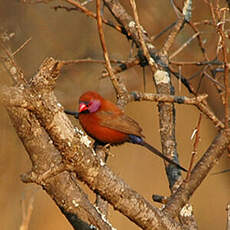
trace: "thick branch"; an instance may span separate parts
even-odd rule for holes
[[[24,87],[11,87],[1,86],[0,89],[0,103],[6,106],[11,106],[27,108],[29,107],[29,105],[27,101],[24,96],[23,91],[24,93]]]
[[[42,85],[41,92],[45,93],[53,88],[56,77],[56,73],[60,71],[60,64],[53,59],[47,59],[37,76],[37,79],[31,82],[31,85],[35,84],[37,88],[34,87],[32,93],[28,86],[21,71],[10,73],[12,69],[19,69],[12,55],[8,53],[9,58],[3,60],[9,70],[10,74],[14,75],[14,79],[21,84],[16,87],[8,87],[2,86],[0,90],[0,102],[6,106],[9,115],[18,135],[22,141],[27,151],[32,162],[33,168],[32,172],[24,177],[30,177],[30,175],[36,178],[36,174],[39,177],[48,171],[52,170],[51,166],[54,168],[59,166],[62,160],[61,154],[56,149],[52,141],[33,114],[24,109],[33,109],[31,102],[40,97],[38,92],[40,84],[36,84],[36,81],[42,76],[43,85]],[[102,219],[100,214],[89,201],[78,185],[76,179],[72,178],[71,174],[67,172],[64,172],[60,174],[43,181],[34,181],[41,185],[53,199],[75,229],[81,227],[81,229],[89,229],[92,224],[100,229],[111,229],[112,227]],[[44,65],[50,70],[52,74],[46,75]]]
[[[89,201],[78,185],[76,180],[68,172],[64,172],[53,177],[51,177],[42,182],[43,187],[56,203],[65,216],[70,219],[70,223],[77,228],[81,226],[84,229],[90,229],[90,225],[92,224],[100,229],[112,229],[109,225],[102,220],[100,215],[95,208]],[[22,108],[7,107],[8,113],[14,126],[28,153],[33,165],[33,174],[41,175],[51,169],[50,166],[57,167],[61,163],[62,159],[60,154],[47,134],[33,114]]]

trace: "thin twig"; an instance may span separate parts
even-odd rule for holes
[[[86,0],[80,4],[83,6],[86,5],[94,0]]]
[[[76,7],[69,7],[62,5],[58,5],[51,7],[56,11],[59,9],[63,9],[69,12],[74,11],[78,11],[78,8]]]
[[[229,70],[229,66],[227,56],[226,41],[224,29],[225,21],[225,10],[224,13],[223,20],[220,14],[220,7],[218,3],[217,3],[215,8],[212,3],[213,2],[208,1],[207,3],[209,6],[211,13],[213,21],[213,23],[216,27],[216,30],[220,36],[219,39],[217,47],[217,57],[220,49],[222,50],[222,51],[224,66],[224,74],[225,94],[225,99],[224,103],[225,113],[224,125],[227,130],[229,126],[229,75],[228,77]]]
[[[209,79],[216,85],[217,85],[223,89],[224,87],[225,86],[218,81],[212,77],[205,71],[202,73]]]
[[[171,59],[177,55],[186,47],[191,43],[191,41],[195,39],[200,33],[198,32],[195,34],[190,38],[177,50],[172,54],[170,55],[169,59]]]
[[[176,37],[184,23],[184,17],[180,17],[177,22],[175,26],[174,25],[174,30],[171,31],[170,35],[169,35],[167,40],[161,50],[161,54],[163,55],[167,55],[169,51],[169,50],[174,42],[175,42]]]
[[[126,62],[116,63],[119,65],[115,67],[114,67],[113,71],[115,75],[116,74],[122,72],[140,64],[140,60],[138,58],[134,58],[134,59],[129,60]],[[109,76],[109,73],[107,72],[103,72],[101,78],[104,78]]]
[[[195,106],[203,113],[214,123],[215,127],[220,128],[218,129],[223,129],[224,127],[224,125],[222,121],[220,121],[210,108],[207,107],[207,103],[199,103]],[[196,95],[196,93],[190,84],[189,84],[187,79],[183,78],[181,78],[184,85],[188,88],[189,92],[195,95]],[[180,77],[179,74],[175,72],[171,69],[170,70],[171,74],[172,73],[178,78]]]
[[[59,61],[65,65],[77,64],[84,63],[90,63],[105,64],[105,60],[100,60],[88,58],[84,58],[86,59],[81,59],[69,60],[65,60]],[[112,60],[114,59],[110,60],[111,63],[119,64],[123,65],[121,64],[125,64],[125,61],[117,60]]]
[[[95,19],[97,19],[97,15],[93,12],[89,10],[81,4],[73,0],[64,0],[67,2],[76,7],[80,10],[85,14],[90,17],[91,17]],[[118,31],[124,33],[124,29],[120,26],[119,25],[115,25],[111,22],[103,18],[102,17],[102,22],[112,27]]]
[[[201,103],[200,103],[195,106],[203,113],[214,123],[215,127],[220,128],[218,129],[223,129],[224,127],[223,121],[222,123],[215,115],[205,104]]]
[[[222,24],[220,24],[218,31],[221,37],[221,45],[223,57],[224,65],[224,75],[225,93],[225,99],[224,103],[225,113],[225,118],[224,122],[225,124],[225,128],[228,129],[229,127],[229,65],[227,57],[226,41],[225,37],[224,28],[224,23]]]
[[[101,1],[99,0],[96,1],[97,13],[97,22],[99,35],[104,57],[105,61],[106,68],[110,76],[110,78],[112,82],[118,96],[121,97],[126,94],[127,94],[127,91],[124,85],[119,82],[118,78],[114,75],[110,61],[108,53],[105,42],[104,34],[103,30],[102,25],[101,8]]]
[[[207,65],[213,65],[222,66],[223,64],[223,62],[221,62],[215,59],[216,60],[208,61],[178,61],[170,60],[170,64],[177,65],[194,65],[198,66]]]
[[[167,40],[161,50],[162,55],[167,55],[172,45],[175,41],[177,35],[180,31],[183,26],[185,21],[189,21],[191,17],[191,7],[192,1],[190,0],[188,0],[184,2],[184,7],[182,12],[175,6],[174,1],[171,1],[171,5],[172,4],[175,11],[177,15],[178,19],[178,20],[175,26],[174,25],[174,30],[171,31],[170,35],[169,35]]]
[[[31,217],[33,211],[34,195],[32,195],[29,199],[27,209],[26,208],[25,199],[22,200],[22,222],[20,226],[19,230],[27,230],[29,229],[29,225]]]
[[[139,19],[137,12],[137,10],[135,0],[129,0],[132,7],[135,21],[138,34],[140,43],[145,57],[147,58],[149,64],[153,74],[157,68],[157,66],[150,54],[148,50],[147,46],[145,43],[143,36],[143,29],[140,24]],[[148,44],[148,46],[152,47],[151,46],[151,44]]]
[[[197,38],[198,44],[205,60],[205,61],[209,61],[208,54],[207,56],[206,50],[202,41],[199,31],[196,26],[193,22],[189,21],[188,23],[195,33],[199,33],[197,36]]]
[[[191,138],[192,140],[194,135],[195,135],[195,141],[194,141],[192,154],[189,167],[187,175],[185,180],[188,181],[190,177],[192,169],[192,167],[194,163],[197,152],[198,145],[200,140],[200,127],[202,116],[202,115],[200,112],[198,123],[195,129],[194,130],[193,134]]]
[[[165,33],[169,30],[173,28],[176,24],[176,22],[174,22],[168,26],[164,29],[158,34],[154,36],[153,35],[150,39],[152,40],[150,41],[155,41]]]
[[[32,37],[31,37],[25,41],[16,51],[12,53],[12,56],[14,56],[22,50],[32,39]]]

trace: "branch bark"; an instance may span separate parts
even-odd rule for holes
[[[75,172],[79,179],[87,183],[92,190],[99,194],[121,212],[143,229],[157,229],[161,227],[164,229],[182,229],[180,225],[151,204],[127,185],[122,179],[118,177],[105,165],[100,160],[93,152],[82,143],[80,138],[75,132],[73,127],[63,111],[62,107],[58,102],[52,91],[56,80],[60,71],[60,65],[56,60],[49,58],[44,61],[41,66],[38,73],[30,80],[29,87],[23,93],[28,103],[31,103],[32,112],[20,107],[7,107],[8,112],[17,132],[25,147],[32,161],[33,165],[31,173],[23,178],[32,178],[32,181],[42,185],[49,195],[53,198],[68,219],[68,214],[72,214],[79,225],[79,220],[78,216],[87,223],[89,221],[101,229],[110,229],[109,225],[102,221],[98,212],[88,201],[71,175],[67,172],[55,174],[51,168],[58,168],[62,163],[62,155],[67,169]],[[41,177],[50,170],[51,172],[50,176]],[[50,168],[51,164],[54,167]]]

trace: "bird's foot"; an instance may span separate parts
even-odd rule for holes
[[[104,145],[97,144],[99,143],[94,143],[94,148],[93,148],[97,154],[97,155],[101,155],[105,156],[101,158],[106,159],[107,159],[108,156],[113,156],[111,157],[115,156],[110,152],[110,146],[112,145],[108,144]]]
[[[103,146],[103,151],[105,151],[108,156],[110,156],[114,157],[114,154],[111,153],[110,150],[111,145],[109,143]]]

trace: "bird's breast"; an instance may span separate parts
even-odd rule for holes
[[[87,134],[96,140],[101,142],[104,143],[116,144],[120,144],[126,141],[128,141],[128,134],[116,130],[108,127],[105,127],[100,124],[100,120],[93,114],[80,114],[79,117],[79,121],[82,127],[86,132]]]

